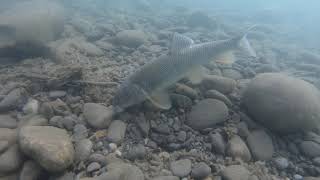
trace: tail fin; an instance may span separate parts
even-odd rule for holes
[[[247,31],[243,34],[241,39],[240,40],[239,45],[242,50],[243,50],[252,57],[257,57],[256,53],[252,47],[247,39],[247,35],[250,31],[256,27],[256,25],[254,25],[252,26],[246,30]]]

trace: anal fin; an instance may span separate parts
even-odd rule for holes
[[[169,95],[166,91],[162,90],[158,90],[158,91],[152,93],[148,98],[149,101],[158,108],[166,110],[170,109],[172,105],[171,102],[170,96]]]

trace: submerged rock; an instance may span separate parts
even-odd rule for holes
[[[21,149],[24,153],[32,158],[36,161],[45,169],[50,172],[59,172],[63,171],[73,163],[74,157],[75,152],[69,136],[65,130],[53,127],[45,126],[26,126],[21,129],[19,135],[19,142]]]
[[[240,165],[232,165],[227,167],[221,172],[223,179],[228,180],[248,180],[250,175],[250,172],[244,167]]]
[[[84,106],[83,112],[88,124],[95,128],[100,129],[107,128],[111,122],[113,116],[113,112],[112,108],[109,108],[99,104],[93,103],[85,103]]]
[[[240,137],[235,135],[235,136],[230,139],[227,145],[227,154],[232,157],[235,158],[239,158],[246,162],[251,160],[251,154],[246,144]]]
[[[311,84],[302,80],[301,80],[278,73],[265,73],[257,76],[252,80],[244,94],[243,101],[244,105],[247,107],[248,111],[253,118],[272,130],[279,133],[288,133],[311,130],[319,127],[320,123],[320,92]]]
[[[247,138],[247,142],[250,149],[254,158],[257,160],[270,160],[272,157],[274,152],[274,148],[272,140],[268,134],[265,131],[261,130],[256,130],[249,134],[249,135]]]
[[[221,101],[213,99],[207,99],[200,101],[198,104],[193,107],[187,119],[187,124],[191,127],[197,130],[201,130],[203,129],[212,127],[218,123],[224,122],[227,118],[228,114],[228,109],[226,105]]]

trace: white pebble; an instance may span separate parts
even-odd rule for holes
[[[30,98],[23,108],[23,112],[26,114],[37,114],[39,109],[39,102],[35,99]]]
[[[117,149],[115,152],[116,156],[121,157],[122,155],[121,151]]]
[[[114,143],[110,143],[109,146],[111,152],[115,152],[117,149],[118,148],[116,144]]]

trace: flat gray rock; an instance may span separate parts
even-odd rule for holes
[[[48,126],[26,126],[21,129],[19,135],[19,142],[21,150],[27,155],[34,159],[36,161],[45,169],[50,172],[59,172],[63,171],[73,163],[74,157],[74,148],[70,138],[66,130]]]
[[[251,132],[247,138],[247,142],[253,156],[256,160],[270,160],[272,157],[274,152],[274,148],[273,143],[271,138],[265,131],[261,130],[256,130],[252,132]]]
[[[203,129],[212,127],[217,124],[223,122],[227,119],[228,113],[228,109],[226,105],[221,101],[214,99],[206,99],[201,101],[193,107],[190,113],[187,118],[187,124],[191,127],[196,130],[201,130]]]

